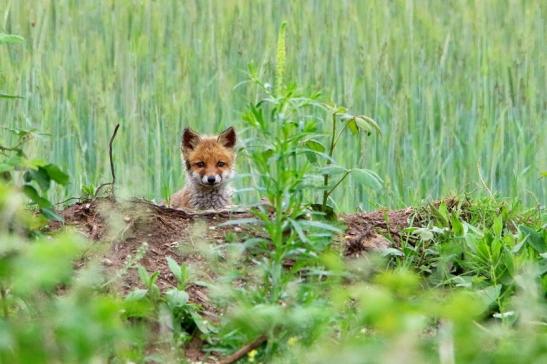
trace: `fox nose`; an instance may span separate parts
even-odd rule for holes
[[[213,185],[216,181],[216,177],[214,176],[208,176],[207,178],[207,182],[211,185]]]

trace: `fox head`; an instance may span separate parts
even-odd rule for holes
[[[213,137],[201,136],[190,129],[186,128],[183,133],[181,147],[183,160],[189,177],[193,183],[203,186],[214,188],[220,186],[228,181],[234,175],[233,170],[235,159],[235,154],[234,147],[236,143],[236,134],[234,128],[230,127],[218,135]]]

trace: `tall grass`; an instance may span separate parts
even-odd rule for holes
[[[382,128],[382,136],[341,143],[336,158],[348,165],[373,169],[386,181],[383,191],[370,191],[352,181],[333,197],[344,210],[381,205],[397,206],[465,190],[516,196],[528,203],[545,202],[547,186],[541,172],[547,170],[545,92],[547,59],[544,54],[546,5],[541,1],[303,1],[104,1],[100,6],[94,1],[0,1],[0,31],[22,35],[27,41],[21,46],[0,48],[0,90],[25,96],[21,101],[0,102],[1,126],[39,129],[52,135],[34,144],[32,153],[65,167],[71,174],[70,194],[77,195],[81,186],[109,180],[107,144],[115,122],[123,123],[115,145],[118,181],[127,194],[161,199],[184,183],[178,148],[183,125],[211,133],[230,125],[241,126],[240,113],[257,92],[250,85],[235,86],[246,79],[247,64],[254,63],[265,79],[273,79],[277,31],[283,20],[287,22],[286,80],[321,89],[327,97],[376,119]],[[238,167],[243,174],[248,166],[242,159]],[[250,136],[240,129],[242,138]],[[8,134],[0,129],[0,138]]]

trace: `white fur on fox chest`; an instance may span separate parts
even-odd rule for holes
[[[188,202],[190,208],[203,210],[204,209],[222,209],[231,203],[232,190],[230,187],[224,184],[217,186],[210,187],[206,186],[200,186],[192,183],[187,186],[187,192],[189,197]]]

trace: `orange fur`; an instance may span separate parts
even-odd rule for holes
[[[181,145],[183,164],[187,173],[187,182],[185,187],[174,194],[170,200],[170,205],[177,208],[214,209],[222,208],[230,203],[231,191],[227,185],[233,174],[235,159],[234,147],[236,140],[236,135],[233,128],[229,128],[218,136],[200,136],[189,129],[185,129]]]

